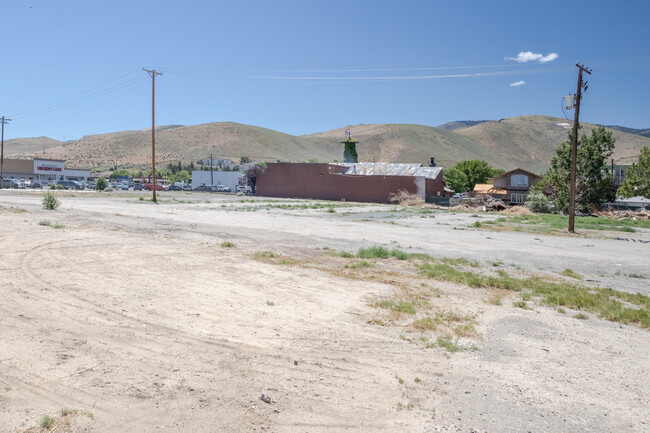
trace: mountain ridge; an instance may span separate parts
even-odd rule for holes
[[[181,160],[187,162],[210,157],[238,160],[245,155],[252,160],[301,162],[312,160],[331,162],[342,160],[346,128],[351,130],[352,138],[359,141],[357,149],[361,161],[410,162],[427,165],[433,156],[439,165],[448,167],[464,159],[483,159],[494,167],[509,169],[520,167],[538,173],[544,172],[548,166],[557,146],[568,139],[569,127],[564,119],[547,116],[526,115],[493,121],[460,121],[451,129],[413,124],[371,124],[349,125],[332,130],[297,136],[261,127],[233,122],[217,122],[194,125],[165,125],[156,127],[156,161],[162,164]],[[143,167],[151,163],[151,129],[121,131],[86,136],[69,144],[43,137],[6,140],[5,145],[5,157],[39,157],[67,160],[69,166],[101,170],[113,165],[121,167]],[[635,160],[643,146],[650,146],[650,138],[622,131],[620,127],[609,129],[617,140],[614,158],[617,163],[628,164]],[[582,122],[583,133],[598,126]]]

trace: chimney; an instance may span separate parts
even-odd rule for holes
[[[435,159],[434,157],[430,157],[430,167],[436,167]]]

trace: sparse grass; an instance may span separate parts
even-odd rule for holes
[[[536,233],[550,233],[567,231],[568,223],[568,216],[552,214],[535,214],[533,215],[526,215],[503,218],[499,218],[495,220],[494,228],[511,229]],[[615,219],[606,217],[581,217],[579,216],[575,218],[575,228],[577,229],[617,231],[633,233],[636,228],[650,228],[650,220]]]
[[[404,313],[414,315],[416,311],[413,303],[400,300],[387,299],[375,303],[374,306],[390,310],[397,313]]]
[[[43,417],[41,421],[40,426],[45,429],[50,429],[52,426],[54,422],[54,419],[48,415],[47,415]]]
[[[522,300],[518,301],[513,302],[513,306],[527,310],[529,310],[531,309],[528,305],[526,301]]]
[[[299,263],[295,259],[268,251],[261,251],[254,254],[253,257],[256,260],[268,263],[284,265],[289,265]]]
[[[566,269],[560,273],[561,275],[575,279],[580,280],[582,280],[583,279],[581,275],[577,273],[570,269]]]
[[[221,243],[220,246],[224,248],[232,248],[236,246],[234,243],[227,241],[225,241]]]
[[[65,225],[59,224],[52,224],[50,221],[46,220],[42,220],[40,221],[39,221],[38,225],[43,226],[50,227],[56,229],[60,229],[65,228]]]
[[[481,228],[482,226],[481,222],[479,221],[475,221],[473,225],[473,227],[477,228]]]
[[[646,275],[634,273],[630,273],[632,274],[628,274],[628,277],[633,278],[643,279],[647,279],[648,277]]]
[[[274,306],[276,305],[273,301],[267,300],[266,303],[267,306]]]
[[[573,316],[573,317],[580,320],[584,320],[588,319],[588,315],[587,315],[583,313],[579,313]]]
[[[414,379],[415,384],[416,383],[421,383],[422,381],[420,378],[416,377]]]
[[[419,266],[420,274],[425,277],[454,282],[472,287],[489,287],[514,291],[522,293],[522,300],[514,303],[517,308],[529,308],[525,299],[537,298],[541,304],[551,307],[564,307],[579,311],[583,310],[595,314],[602,319],[622,323],[636,323],[645,328],[650,328],[650,297],[640,294],[631,294],[610,289],[579,286],[573,283],[559,283],[548,281],[538,277],[518,278],[511,277],[504,270],[499,270],[496,276],[487,276],[468,271],[460,270],[448,264],[434,263],[424,263]]]
[[[344,265],[345,268],[354,269],[366,268],[370,268],[374,267],[374,264],[370,262],[363,260],[355,263]]]
[[[436,341],[437,346],[444,349],[449,352],[453,353],[462,351],[475,350],[477,349],[476,346],[463,346],[459,344],[457,339],[454,340],[450,334],[445,336],[439,336]],[[433,347],[433,345],[429,345],[429,347]]]
[[[559,308],[558,306],[557,311],[562,314],[566,314],[566,310],[564,308],[560,307]]]
[[[390,257],[390,251],[384,247],[378,246],[366,248],[359,249],[358,254],[357,252],[357,257],[367,259],[375,258],[380,259],[386,259]]]
[[[395,375],[395,377],[400,385],[404,384],[405,383],[404,379],[400,377],[397,375]]]

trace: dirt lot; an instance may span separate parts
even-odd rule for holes
[[[195,193],[162,193],[162,203],[154,204],[138,193],[60,193],[61,207],[55,211],[42,210],[40,192],[2,190],[0,196],[0,432],[125,432],[185,431],[190,432],[370,432],[501,431],[641,432],[650,430],[650,330],[606,321],[587,313],[585,321],[574,318],[575,313],[533,304],[531,309],[516,308],[517,295],[421,278],[403,261],[391,259],[365,265],[327,253],[377,245],[441,257],[470,259],[483,268],[566,278],[558,275],[567,268],[582,276],[583,283],[650,295],[650,231],[641,229],[634,233],[585,232],[575,236],[554,236],[473,228],[477,216],[443,211],[428,212],[383,205],[336,204],[330,208],[303,201],[254,199]],[[455,351],[433,344],[443,331],[417,331],[404,317],[377,308],[377,300],[393,298],[398,291],[427,290],[426,313],[464,318],[474,330],[456,341],[470,350]]]

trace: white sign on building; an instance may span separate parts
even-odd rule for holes
[[[55,175],[59,176],[63,174],[64,170],[64,161],[42,160],[34,159],[34,174]]]

